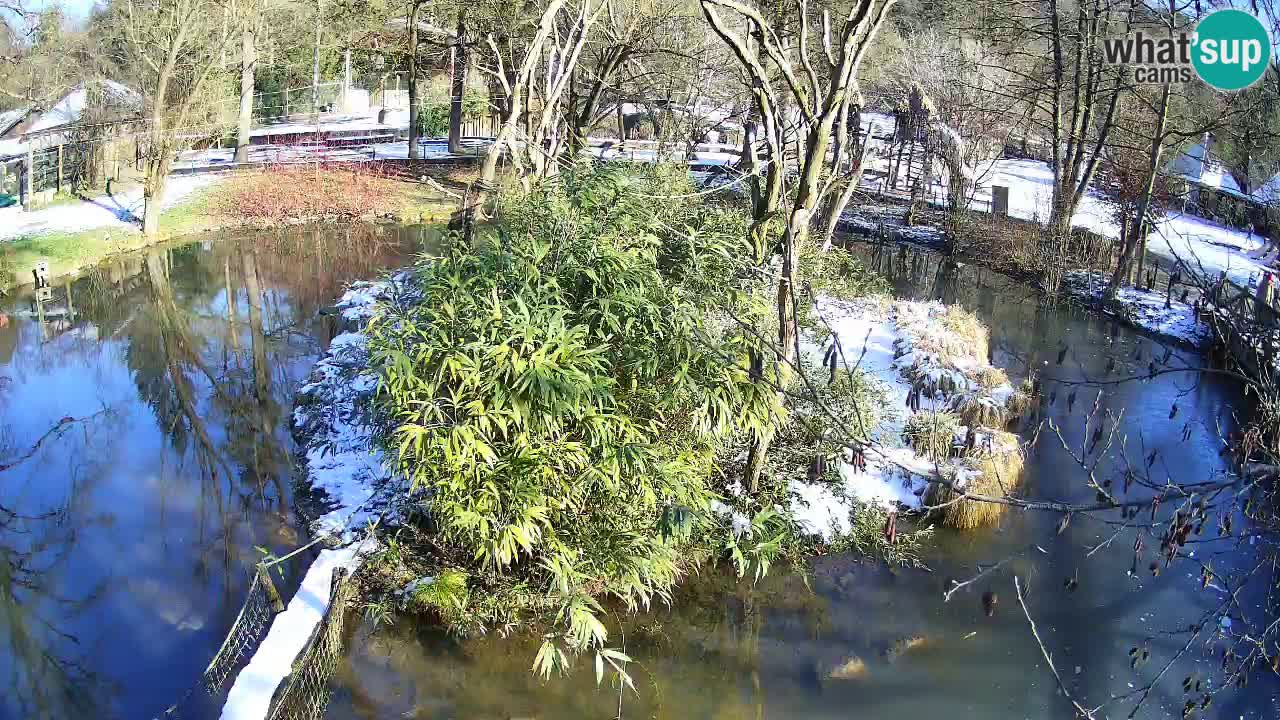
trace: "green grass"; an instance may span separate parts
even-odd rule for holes
[[[109,226],[73,232],[51,232],[19,237],[4,244],[4,264],[9,270],[0,282],[0,287],[7,288],[27,282],[30,269],[40,260],[49,260],[49,274],[51,278],[69,274],[98,263],[114,254],[140,248],[150,244],[136,227]],[[219,226],[222,220],[209,212],[205,198],[195,197],[161,213],[161,230],[157,242]]]

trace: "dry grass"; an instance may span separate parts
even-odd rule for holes
[[[210,195],[210,207],[217,212],[241,218],[271,222],[327,217],[352,218],[373,215],[414,213],[448,199],[424,184],[409,181],[384,167],[359,164],[322,166],[298,164],[277,166],[237,176],[215,188]]]
[[[930,645],[929,639],[924,636],[911,636],[898,639],[898,640],[892,643],[885,655],[890,663],[894,662],[909,653],[926,648]]]
[[[966,355],[985,363],[989,356],[989,332],[985,325],[972,313],[958,306],[948,305],[941,318],[942,325],[959,339],[967,350]]]
[[[989,396],[981,392],[970,392],[957,395],[952,398],[950,404],[950,411],[956,414],[963,425],[970,427],[1005,427],[1010,419],[1009,411],[997,403]]]
[[[1006,405],[1012,416],[1021,417],[1032,410],[1037,400],[1034,377],[1028,377],[1020,383]]]
[[[836,680],[849,680],[863,678],[867,672],[866,664],[860,657],[854,656],[829,671],[828,678]]]
[[[921,411],[908,417],[903,429],[904,440],[915,452],[934,462],[941,462],[951,457],[955,444],[955,438],[961,424],[957,416],[948,412]]]
[[[989,366],[985,366],[980,368],[973,374],[973,378],[979,387],[989,390],[997,388],[1001,386],[1011,384],[1006,372],[1001,369]]]
[[[897,323],[901,331],[910,340],[911,350],[935,358],[935,363],[947,366],[963,367],[973,363],[986,364],[988,358],[989,338],[988,330],[975,315],[957,306],[943,306],[936,303],[924,303],[904,302],[897,305]]]
[[[997,497],[1006,496],[1016,488],[1020,481],[1024,463],[1024,457],[1017,436],[1004,431],[984,428],[979,431],[983,439],[974,450],[969,452],[963,460],[963,466],[981,473],[969,479],[964,490],[970,493]],[[939,483],[933,483],[925,499],[926,505],[943,506],[936,511],[943,524],[959,530],[968,530],[996,525],[1007,509],[1003,504],[971,500],[957,500],[959,493]]]

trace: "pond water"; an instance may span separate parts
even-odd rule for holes
[[[208,235],[131,254],[40,292],[26,287],[0,300],[0,464],[0,570],[0,670],[7,682],[0,704],[0,718],[152,718],[197,681],[236,616],[261,548],[280,554],[307,541],[295,512],[293,446],[288,424],[294,392],[325,348],[335,328],[317,311],[335,300],[345,284],[403,264],[419,249],[426,230],[368,226],[325,227]],[[288,598],[299,566],[290,564],[277,582]]]
[[[1078,516],[1059,535],[1057,514],[1014,511],[999,528],[962,535],[943,531],[926,559],[933,572],[889,570],[844,556],[817,557],[805,573],[777,570],[757,586],[712,572],[684,584],[672,605],[612,624],[611,641],[631,654],[636,693],[596,683],[590,660],[567,676],[542,682],[529,673],[540,637],[524,634],[459,641],[405,619],[387,627],[349,622],[347,654],[334,681],[329,720],[388,718],[771,718],[966,719],[1072,718],[1076,715],[1054,681],[1015,595],[1014,576],[1028,589],[1027,605],[1066,685],[1090,707],[1109,702],[1100,716],[1126,717],[1151,679],[1178,657],[1141,707],[1140,717],[1182,717],[1182,678],[1193,673],[1212,690],[1220,680],[1219,661],[1207,645],[1226,614],[1259,619],[1260,588],[1248,585],[1230,605],[1215,588],[1201,589],[1199,566],[1183,559],[1156,578],[1148,571],[1149,549],[1132,576],[1134,532],[1121,527],[1116,511],[1097,518]],[[912,251],[857,245],[867,261],[889,277],[898,295],[963,304],[991,327],[993,361],[1018,377],[1035,367],[1047,381],[1042,416],[1054,419],[1071,449],[1085,442],[1084,416],[1098,390],[1053,382],[1144,375],[1152,359],[1164,366],[1197,366],[1199,359],[1071,306],[1045,305],[1035,293],[995,273]],[[1140,463],[1157,448],[1151,472],[1156,479],[1207,480],[1223,470],[1220,436],[1234,426],[1234,409],[1245,407],[1237,387],[1213,375],[1180,373],[1106,386],[1098,406],[1120,418],[1131,462]],[[1090,503],[1096,493],[1085,486],[1086,475],[1054,433],[1044,429],[1029,453],[1024,483],[1028,496]],[[1280,683],[1271,675],[1256,676],[1246,690],[1222,693],[1200,718],[1276,718]],[[1250,549],[1215,538],[1213,529],[1188,546],[1218,569],[1250,563]],[[970,579],[975,566],[1014,558],[943,602],[949,578]],[[1097,479],[1119,482],[1125,465],[1116,443],[1094,470]],[[1134,671],[1127,652],[1134,646],[1148,648],[1152,659]],[[988,590],[999,597],[994,617],[984,615],[981,597]],[[1064,591],[1064,580],[1075,577],[1079,589]],[[1202,623],[1204,630],[1193,639],[1188,626]]]

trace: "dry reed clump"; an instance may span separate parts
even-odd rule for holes
[[[968,493],[997,497],[1007,496],[1019,484],[1024,464],[1024,457],[1018,438],[1010,432],[988,428],[982,428],[976,431],[978,438],[973,449],[968,451],[953,476],[953,482],[962,483],[962,489]],[[1008,506],[1000,503],[965,499],[958,500],[960,493],[940,483],[932,483],[925,498],[926,505],[939,507],[935,512],[946,526],[961,530],[967,530],[992,526],[998,523]]]
[[[967,355],[985,364],[989,355],[989,332],[985,325],[972,313],[958,306],[949,305],[941,315],[942,325],[959,339],[967,350]]]
[[[950,367],[968,367],[986,364],[989,346],[989,333],[975,315],[957,306],[944,306],[937,303],[903,302],[896,305],[896,321],[899,328],[907,339],[907,350],[931,358],[934,364]]]
[[[1011,417],[1007,406],[1003,406],[993,398],[985,393],[979,391],[959,394],[953,397],[949,405],[950,411],[957,415],[964,426],[971,427],[1005,427]]]
[[[959,418],[952,413],[944,412],[921,411],[908,416],[903,429],[903,437],[906,442],[915,452],[931,461],[940,463],[950,458],[955,447],[955,440],[961,426]]]
[[[839,680],[851,680],[865,677],[867,670],[866,663],[860,657],[854,656],[830,670],[828,674],[828,679]]]
[[[1006,407],[1013,417],[1020,417],[1031,411],[1035,405],[1037,398],[1037,385],[1033,375],[1024,379],[1015,390],[1006,403]]]
[[[1010,381],[1006,373],[1002,369],[990,366],[980,366],[973,374],[973,379],[979,387],[988,390],[993,390],[1005,385],[1010,385]]]

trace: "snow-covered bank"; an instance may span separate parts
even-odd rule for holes
[[[115,193],[92,198],[80,203],[64,204],[28,211],[16,205],[0,210],[0,241],[54,232],[77,232],[99,228],[118,229],[122,232],[140,232],[144,200],[141,186]],[[196,176],[174,176],[169,179],[161,204],[162,209],[170,208],[186,200],[195,192],[218,183],[224,176],[217,174],[204,174]]]
[[[1077,271],[1066,274],[1062,288],[1072,295],[1083,300],[1092,308],[1159,337],[1186,344],[1199,349],[1209,346],[1215,338],[1212,329],[1198,319],[1195,308],[1189,304],[1170,298],[1164,293],[1125,286],[1118,289],[1115,306],[1104,302],[1108,279],[1100,273]]]
[[[875,449],[865,454],[861,467],[847,451],[839,460],[837,483],[794,481],[792,514],[811,531],[827,539],[849,532],[851,515],[858,504],[872,504],[890,508],[918,509],[923,505],[930,477],[940,474],[962,484],[982,475],[969,458],[955,457],[935,462],[907,446],[903,434],[911,417],[920,412],[946,411],[959,413],[963,407],[988,406],[1004,414],[1018,393],[988,362],[984,328],[979,339],[974,328],[961,331],[957,326],[958,311],[935,302],[890,301],[878,298],[847,301],[821,297],[813,309],[821,327],[830,328],[830,337],[820,339],[808,333],[800,346],[809,364],[818,364],[835,343],[839,366],[865,373],[882,393],[884,402],[877,427],[868,433]],[[974,434],[979,447],[999,431],[975,427]],[[968,429],[962,426],[954,441],[962,445]]]
[[[294,662],[328,609],[333,571],[339,567],[353,573],[377,542],[365,532],[376,518],[372,509],[388,477],[381,452],[377,451],[367,409],[378,378],[369,368],[366,338],[361,331],[371,315],[376,301],[392,292],[388,282],[354,284],[338,302],[345,332],[334,338],[327,353],[317,364],[307,384],[300,389],[293,419],[294,428],[305,447],[307,477],[313,490],[323,494],[328,510],[311,524],[313,533],[332,537],[337,546],[320,552],[285,611],[274,618],[270,630],[248,664],[237,677],[221,713],[222,720],[259,720],[265,717],[276,689],[292,670]]]
[[[1236,283],[1248,287],[1251,279],[1276,266],[1276,252],[1266,253],[1267,239],[1252,233],[1224,226],[1173,208],[1153,227],[1147,238],[1147,249],[1173,263],[1180,263],[1212,282],[1222,271]],[[1044,223],[1050,216],[1054,172],[1047,162],[1018,158],[996,158],[980,161],[971,170],[977,184],[969,203],[973,210],[985,212],[991,210],[994,186],[1008,187],[1009,216]],[[866,162],[867,171],[863,178],[863,188],[880,191],[894,161],[893,147],[886,140],[893,135],[895,120],[891,115],[867,112],[861,116],[874,136]],[[1119,237],[1119,228],[1114,218],[1114,209],[1091,188],[1082,199],[1072,219],[1073,226],[1115,239]],[[947,194],[946,183],[932,182],[920,192],[927,201],[943,202]]]

